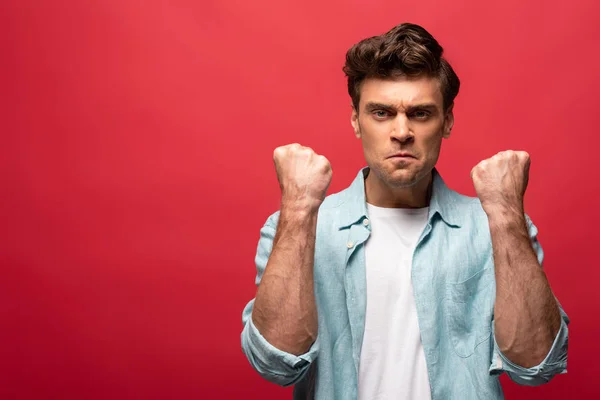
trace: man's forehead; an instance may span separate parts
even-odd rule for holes
[[[361,87],[361,104],[373,103],[377,103],[393,105],[399,107],[407,107],[422,104],[439,104],[441,107],[443,100],[439,79],[426,77],[412,78],[401,77],[392,79],[366,78]]]

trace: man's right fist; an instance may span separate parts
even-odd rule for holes
[[[282,193],[282,204],[288,206],[311,209],[318,209],[324,199],[331,180],[332,174],[331,166],[328,160],[323,156],[316,154],[311,148],[302,146],[296,143],[276,148],[273,155],[276,170]]]

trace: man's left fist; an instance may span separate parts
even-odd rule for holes
[[[528,181],[530,162],[530,158],[528,153],[523,151],[517,151],[507,150],[499,153],[488,159],[482,161],[472,169],[471,174],[475,189],[484,210],[488,214],[495,212],[516,212],[520,214],[524,213],[523,200]]]

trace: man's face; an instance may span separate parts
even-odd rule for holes
[[[418,183],[430,173],[438,160],[442,139],[449,137],[453,122],[452,107],[445,113],[439,79],[426,77],[410,78],[402,77],[390,79],[369,78],[362,82],[359,110],[353,110],[352,123],[357,137],[361,139],[366,162],[377,179],[390,188],[408,188]]]

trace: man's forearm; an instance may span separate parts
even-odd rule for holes
[[[496,298],[494,311],[495,329],[495,337],[500,349],[506,357],[516,364],[528,368],[539,364],[547,355],[558,332],[561,322],[559,308],[543,270],[540,266],[530,240],[524,214],[517,212],[509,212],[505,210],[488,214],[494,257],[496,280]]]
[[[297,355],[305,353],[315,341],[317,336],[318,322],[314,292],[313,271],[317,217],[318,210],[294,209],[282,205],[272,251],[257,291],[252,316],[254,324],[268,342],[280,350]]]

